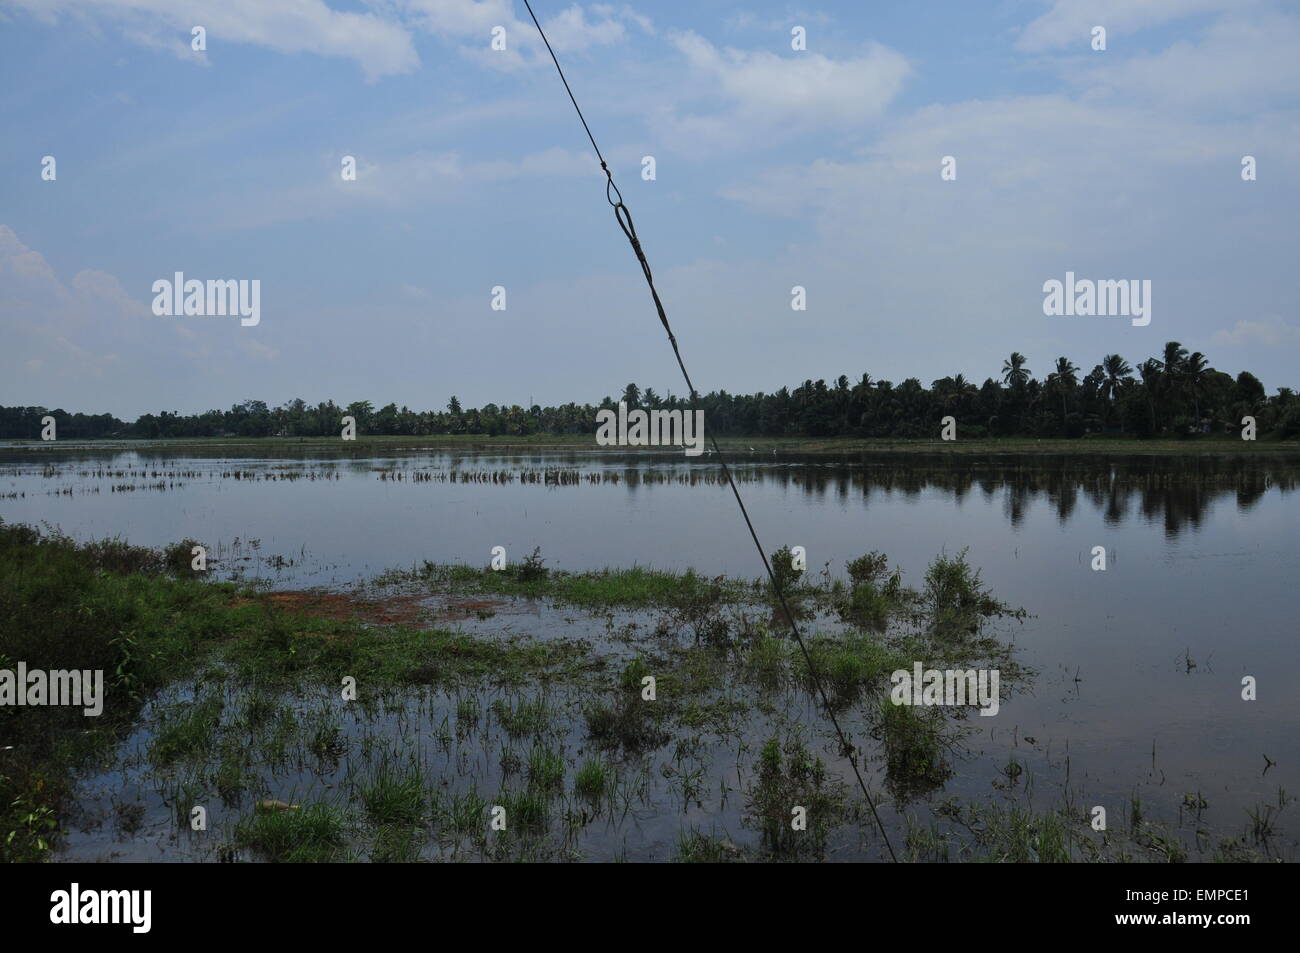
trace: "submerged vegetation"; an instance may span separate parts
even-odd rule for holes
[[[56,706],[0,707],[0,859],[53,860],[83,832],[112,819],[120,844],[143,838],[183,859],[286,861],[635,858],[711,862],[884,856],[847,761],[818,709],[813,675],[820,679],[905,856],[918,860],[959,860],[1242,859],[1273,855],[1288,797],[1257,808],[1240,838],[1209,842],[1198,820],[1191,833],[1163,828],[1136,807],[1125,831],[1093,832],[1082,809],[1043,809],[1027,797],[1036,762],[989,771],[990,803],[939,800],[959,765],[977,768],[962,740],[972,731],[974,707],[914,707],[890,701],[891,672],[926,665],[1000,670],[1004,695],[1024,689],[1033,674],[1017,662],[1008,627],[1028,616],[996,599],[962,553],[938,555],[913,587],[883,553],[866,553],[837,572],[794,571],[788,549],[774,554],[782,594],[806,634],[808,659],[791,638],[778,597],[768,583],[638,567],[574,574],[548,568],[540,552],[503,570],[429,563],[380,576],[365,593],[278,593],[197,578],[189,568],[190,540],[159,553],[115,541],[81,544],[56,534],[0,523],[0,668],[103,669],[106,679],[102,717]],[[524,633],[508,610],[513,604],[554,606],[565,631]],[[86,783],[91,776],[117,778],[107,800]],[[411,608],[396,614],[375,611],[387,597]],[[193,828],[195,806],[204,806],[210,827]]]

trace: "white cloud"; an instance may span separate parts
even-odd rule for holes
[[[1062,70],[1067,79],[1090,93],[1182,107],[1202,115],[1212,108],[1227,107],[1254,114],[1276,97],[1294,101],[1300,94],[1300,22],[1296,18],[1258,13],[1248,18],[1229,17],[1212,23],[1197,40],[1183,39],[1154,54],[1123,57],[1085,57],[1072,61]]]
[[[336,156],[324,157],[320,175],[313,181],[250,195],[246,192],[207,196],[211,209],[198,217],[208,228],[223,229],[258,228],[285,222],[318,219],[365,207],[404,209],[431,203],[453,202],[483,186],[519,179],[592,176],[598,174],[597,162],[591,154],[554,147],[514,159],[476,159],[457,152],[419,152],[400,156],[376,158],[358,154],[356,181],[343,181]]]
[[[116,276],[95,268],[79,271],[68,282],[60,278],[41,253],[26,246],[9,226],[0,223],[0,340],[0,404],[40,405],[92,412],[120,409],[124,402],[140,407],[166,402],[174,406],[197,404],[194,395],[252,361],[271,360],[280,352],[266,339],[276,333],[262,326],[252,330],[226,317],[154,317],[146,296],[151,289],[142,286],[140,298],[132,295]]]
[[[482,67],[503,70],[552,65],[531,18],[515,19],[512,0],[369,0],[373,8],[397,11],[416,27],[441,38],[464,42],[461,52]],[[619,43],[625,39],[625,28],[612,8],[602,5],[589,6],[593,16],[590,20],[582,6],[575,4],[548,18],[540,17],[546,36],[557,53],[579,52],[595,47]],[[497,27],[505,28],[505,51],[491,49],[492,31]],[[644,18],[627,15],[627,19],[640,23]]]
[[[1113,51],[1109,39],[1173,21],[1207,13],[1239,11],[1254,4],[1255,0],[1054,0],[1049,10],[1026,26],[1017,39],[1017,48],[1031,52],[1073,47],[1090,53],[1091,31],[1094,26],[1104,26],[1107,32],[1108,48]]]
[[[664,134],[671,136],[677,149],[698,151],[775,141],[801,129],[817,126],[857,126],[878,118],[898,94],[911,69],[904,55],[877,43],[870,44],[862,56],[838,61],[816,52],[799,52],[781,56],[765,51],[746,51],[719,47],[690,31],[672,35],[672,41],[693,73],[691,90],[696,95],[713,95],[722,101],[716,109],[682,115],[674,108],[665,108],[652,120]]]
[[[356,13],[333,10],[321,0],[0,0],[52,23],[64,15],[83,16],[91,22],[113,21],[129,40],[151,46],[163,46],[189,58],[190,30],[197,25],[207,30],[207,56],[219,57],[222,43],[252,44],[283,53],[307,52],[355,60],[369,79],[416,70],[420,62],[410,35],[401,25],[371,13]]]
[[[1288,347],[1300,347],[1300,327],[1286,324],[1277,318],[1265,321],[1238,320],[1231,330],[1221,330],[1215,333],[1212,340],[1216,346],[1243,347],[1258,345],[1269,348]]]

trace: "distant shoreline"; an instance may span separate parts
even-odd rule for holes
[[[1041,454],[1222,457],[1300,454],[1299,440],[1269,440],[1247,441],[1226,437],[1196,437],[1184,439],[1142,439],[1113,437],[1050,438],[971,438],[945,442],[937,439],[888,439],[731,436],[717,439],[727,458],[740,460],[781,453],[828,455],[856,453],[929,453],[947,455],[994,454]],[[49,442],[34,440],[0,440],[0,455],[9,452],[109,451],[116,449],[307,449],[353,453],[378,449],[441,449],[470,451],[539,450],[589,451],[606,454],[681,454],[680,447],[599,447],[592,434],[493,437],[485,435],[359,435],[355,441],[343,441],[338,437],[277,437],[129,438],[73,439]],[[695,463],[710,463],[712,455],[688,458]]]

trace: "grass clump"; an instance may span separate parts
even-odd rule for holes
[[[414,825],[422,823],[425,818],[427,802],[425,778],[419,764],[412,759],[395,765],[390,758],[384,757],[360,790],[360,798],[368,817],[374,822],[381,825],[407,824]]]
[[[592,803],[598,802],[611,789],[613,781],[608,765],[604,761],[597,759],[587,759],[581,766],[576,773],[574,781],[574,792],[580,797]]]
[[[792,736],[783,744],[774,736],[764,744],[759,757],[756,780],[747,793],[746,809],[748,821],[759,828],[765,848],[778,859],[816,858],[822,855],[829,832],[838,823],[844,808],[843,786],[831,780],[821,759],[811,755],[801,740]]]
[[[342,859],[346,844],[346,818],[340,809],[321,803],[315,803],[293,810],[257,810],[240,821],[234,832],[234,845],[253,852],[266,861],[295,863],[310,862],[329,862]]]

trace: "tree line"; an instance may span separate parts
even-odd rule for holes
[[[1235,377],[1210,367],[1205,356],[1168,341],[1161,354],[1132,365],[1118,354],[1107,355],[1087,373],[1064,356],[1041,378],[1035,376],[1024,355],[1012,351],[998,374],[978,385],[959,374],[933,381],[928,388],[914,377],[897,384],[865,374],[855,383],[843,375],[833,382],[807,380],[795,388],[742,396],[716,390],[700,398],[708,432],[721,436],[903,438],[935,437],[944,416],[956,418],[960,437],[1032,437],[1073,438],[1102,433],[1146,438],[1241,433],[1242,417],[1254,417],[1260,438],[1286,439],[1300,436],[1300,397],[1284,386],[1270,396],[1256,376],[1244,370]],[[688,408],[689,400],[629,383],[617,398],[605,397],[598,405],[569,403],[553,407],[486,404],[480,408],[463,408],[454,395],[443,410],[416,411],[390,403],[377,409],[367,400],[340,406],[331,400],[312,405],[299,398],[273,408],[258,399],[189,416],[166,410],[127,422],[107,414],[90,415],[35,407],[0,407],[0,438],[38,439],[44,416],[55,417],[59,439],[339,436],[344,416],[354,417],[358,434],[510,436],[595,433],[597,411],[624,402],[631,408],[672,410]]]

